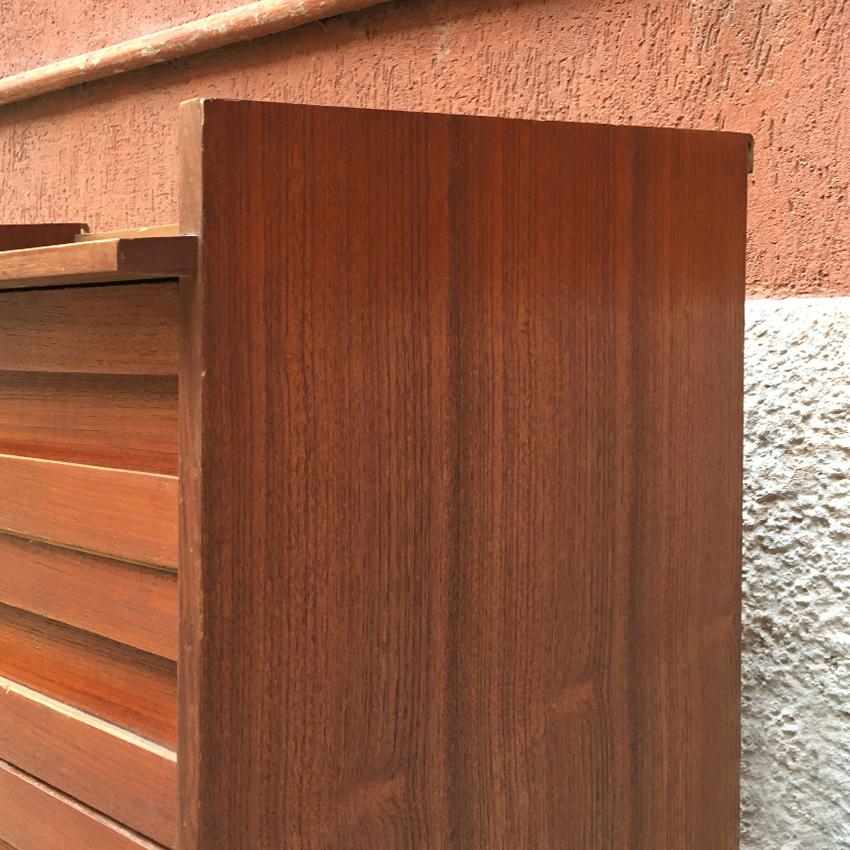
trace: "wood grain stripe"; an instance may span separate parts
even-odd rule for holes
[[[152,745],[113,726],[8,680],[0,678],[0,758],[38,779],[128,826],[168,846],[174,846],[177,814],[176,756],[172,751]]]
[[[116,470],[0,454],[0,530],[131,561],[173,568],[177,568],[177,477],[122,470]]]

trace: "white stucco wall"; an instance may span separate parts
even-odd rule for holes
[[[743,777],[742,850],[842,850],[850,847],[850,474],[850,298],[799,298],[784,300],[752,300],[747,303],[744,532]]]

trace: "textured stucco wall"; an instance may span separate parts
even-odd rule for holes
[[[743,768],[742,850],[845,850],[850,847],[850,475],[850,298],[796,299],[749,301],[747,307],[744,553]]]
[[[534,0],[402,0],[375,9],[108,81],[0,109],[0,220],[84,218],[100,229],[175,221],[175,110],[180,99],[206,95],[593,121],[722,128],[753,132],[757,141],[757,170],[751,194],[749,283],[752,294],[847,292],[850,251],[846,233],[850,136],[850,3],[840,0]],[[4,0],[0,5],[0,69],[12,71],[226,7],[224,0],[107,0],[92,4],[59,4],[45,0]]]

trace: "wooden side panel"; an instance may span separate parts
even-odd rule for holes
[[[5,605],[0,605],[0,675],[172,749],[176,748],[176,664],[162,659]]]
[[[53,373],[0,372],[0,453],[177,475],[177,376],[131,376]]]
[[[176,573],[148,568],[0,534],[0,603],[33,612],[42,616],[172,660],[177,660],[178,637],[177,582]]]
[[[177,568],[177,481],[176,477],[121,470],[115,470],[0,454],[0,530],[20,535],[136,562]]]
[[[7,764],[0,762],[0,840],[6,841],[16,850],[122,850],[158,850],[157,845],[129,831],[62,794],[42,784]]]
[[[0,371],[12,371],[153,375],[175,375],[178,367],[177,285],[174,281],[151,284],[4,292],[0,293]]]
[[[127,735],[121,730],[4,679],[0,679],[0,758],[38,779],[128,826],[170,847],[175,847],[177,789],[176,776],[176,758],[172,752]]]
[[[747,144],[744,136],[212,101],[185,107],[183,226],[202,234],[200,277],[185,299],[182,585],[181,752],[184,850],[283,847],[293,850],[607,850],[611,848],[732,850],[737,844],[742,332]]]

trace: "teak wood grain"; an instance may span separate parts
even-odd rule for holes
[[[5,840],[16,850],[105,850],[160,850],[157,845],[135,834],[85,806],[35,780],[12,766],[0,761],[0,839]]]
[[[181,736],[182,849],[377,850],[731,850],[737,846],[742,348],[747,137],[739,135],[209,101],[183,106],[181,227],[200,234],[200,277],[185,284],[181,398],[182,573]]]
[[[0,604],[0,675],[171,749],[176,749],[177,690],[176,665],[172,662],[23,611]]]
[[[34,458],[0,455],[0,531],[135,562],[173,568],[177,567],[178,526],[177,479],[173,476],[71,464]]]
[[[96,283],[171,278],[193,273],[196,267],[197,245],[194,236],[172,236],[168,237],[117,238],[29,248],[0,252],[0,290],[35,287],[85,285]]]
[[[0,453],[177,475],[177,376],[104,375],[52,373],[0,372]]]
[[[85,225],[81,223],[39,223],[34,224],[0,225],[0,251],[14,250],[56,244],[72,242],[79,238],[85,229]]]
[[[19,608],[138,649],[176,661],[178,648],[178,599],[176,573],[157,570],[0,534],[0,603]]]
[[[161,375],[176,375],[178,368],[178,296],[176,282],[46,290],[0,292],[0,371]]]
[[[175,847],[177,795],[176,757],[172,752],[127,735],[121,730],[4,679],[0,679],[0,758],[39,780],[168,847]]]

